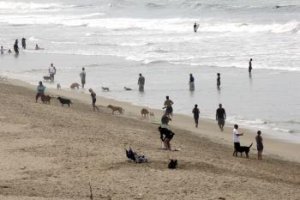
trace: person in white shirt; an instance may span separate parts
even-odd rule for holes
[[[54,65],[53,64],[52,62],[49,68],[49,72],[51,80],[51,82],[54,82],[54,76],[56,73],[56,69]]]
[[[239,137],[243,135],[243,133],[239,133],[238,130],[238,126],[236,123],[234,126],[233,132],[233,136],[234,148],[235,150],[239,148],[240,146],[240,139]]]

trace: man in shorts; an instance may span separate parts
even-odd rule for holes
[[[218,121],[218,125],[219,125],[221,131],[223,131],[223,128],[225,124],[226,114],[226,112],[224,108],[222,108],[222,104],[219,104],[219,107],[216,111],[216,120]]]

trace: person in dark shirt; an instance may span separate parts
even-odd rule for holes
[[[259,130],[257,133],[257,135],[255,139],[256,139],[257,146],[258,156],[258,160],[262,160],[262,154],[264,146],[263,145],[263,139],[261,135],[261,131]]]
[[[190,91],[194,91],[195,89],[194,79],[193,74],[190,74],[189,87]]]
[[[248,72],[251,73],[252,71],[252,58],[250,58],[249,63]]]
[[[96,94],[90,87],[89,91],[91,94],[92,101],[93,111],[97,110],[98,112],[99,110],[99,109],[96,105]]]
[[[25,49],[26,49],[26,39],[24,38],[23,37],[21,41],[22,45],[22,48]]]
[[[198,105],[196,103],[195,106],[193,110],[192,111],[194,117],[195,125],[196,129],[198,126],[198,122],[199,120],[200,110],[198,109]]]
[[[17,54],[18,56],[19,52],[18,41],[18,39],[16,39],[14,44],[14,48],[15,54]]]
[[[219,107],[216,111],[216,120],[218,121],[218,125],[219,125],[221,131],[223,131],[223,128],[225,124],[226,114],[225,110],[226,109],[222,108],[222,104],[219,104]]]
[[[221,82],[220,73],[217,73],[217,88],[220,89]]]

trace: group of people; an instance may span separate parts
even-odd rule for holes
[[[19,45],[19,41],[20,40],[16,39],[13,45],[13,49],[15,53],[15,55],[19,55],[20,50]],[[11,55],[12,51],[9,47],[9,49],[5,49],[2,45],[0,48],[0,52],[2,56],[5,52],[6,50],[9,55],[10,53]],[[21,39],[21,43],[22,49],[26,50],[25,49],[27,48],[26,39],[27,38],[23,38]],[[39,46],[37,43],[35,46],[35,50],[43,50],[44,48],[39,47]]]

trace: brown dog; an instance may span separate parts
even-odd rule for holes
[[[149,112],[146,108],[142,108],[141,111],[142,118],[143,117],[145,117],[143,118],[148,117],[149,113]]]
[[[123,108],[121,107],[110,105],[106,106],[112,110],[112,114],[114,114],[115,111],[118,111],[121,115],[123,112]]]
[[[41,97],[41,101],[44,103],[50,104],[51,96],[47,95],[42,95]]]
[[[75,88],[79,89],[80,85],[81,84],[76,83],[72,83],[70,87],[71,89],[75,89]]]

